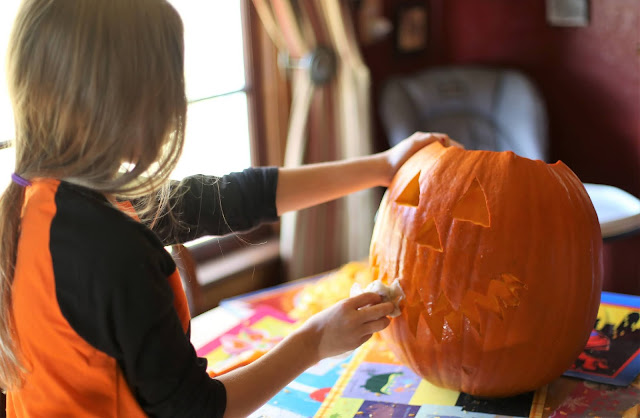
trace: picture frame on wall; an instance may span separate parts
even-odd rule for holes
[[[552,26],[577,27],[585,27],[589,25],[590,15],[590,10],[589,0],[546,0],[546,7],[547,21]]]
[[[428,9],[426,1],[411,1],[398,4],[396,11],[395,28],[395,42],[396,50],[401,54],[414,54],[422,52],[427,49],[428,41],[428,31],[429,27],[428,23]]]

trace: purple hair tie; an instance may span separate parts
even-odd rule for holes
[[[23,187],[26,187],[31,185],[31,182],[16,174],[17,173],[12,173],[11,176],[12,181],[19,185]]]

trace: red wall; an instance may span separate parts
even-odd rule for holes
[[[552,27],[547,22],[545,0],[430,0],[424,2],[429,8],[429,46],[423,54],[411,56],[400,56],[394,49],[393,35],[385,40],[362,48],[365,59],[370,67],[373,81],[373,98],[377,101],[381,85],[389,76],[416,71],[435,65],[458,64],[483,64],[513,67],[526,73],[539,88],[546,103],[549,121],[551,160],[561,159],[585,182],[611,184],[640,197],[640,0],[591,1],[590,26],[579,28]],[[640,294],[640,235],[605,244],[605,289]],[[384,14],[392,20],[398,7],[407,1],[384,0]],[[382,149],[387,145],[380,124],[376,119],[377,146]]]

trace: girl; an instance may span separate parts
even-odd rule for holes
[[[316,315],[257,362],[212,380],[206,373],[206,361],[197,357],[189,339],[189,314],[176,266],[164,246],[206,235],[220,235],[276,220],[281,213],[321,203],[364,188],[388,184],[399,166],[421,147],[436,140],[448,143],[446,135],[418,133],[387,152],[348,161],[312,165],[294,169],[254,168],[220,178],[194,176],[177,185],[166,181],[182,151],[186,109],[184,85],[182,23],[174,9],[164,0],[25,0],[16,19],[9,49],[9,88],[15,113],[16,133],[16,169],[0,203],[0,382],[7,393],[7,416],[245,416],[269,399],[297,375],[321,359],[354,349],[387,325],[393,306],[370,292],[344,301]]]

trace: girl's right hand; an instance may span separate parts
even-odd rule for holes
[[[370,338],[374,332],[381,331],[389,325],[390,319],[386,317],[394,311],[394,305],[390,302],[381,302],[381,296],[373,293],[364,293],[357,296],[343,300],[311,317],[298,331],[308,335],[309,349],[317,351],[317,360],[337,355],[355,349]]]
[[[385,328],[391,321],[385,316],[393,312],[394,306],[391,302],[381,303],[381,297],[373,293],[365,293],[343,300],[311,317],[308,321],[261,357],[252,363],[217,377],[224,385],[227,395],[227,405],[224,417],[245,417],[265,403],[297,376],[322,359],[354,349],[370,338],[372,334]]]

